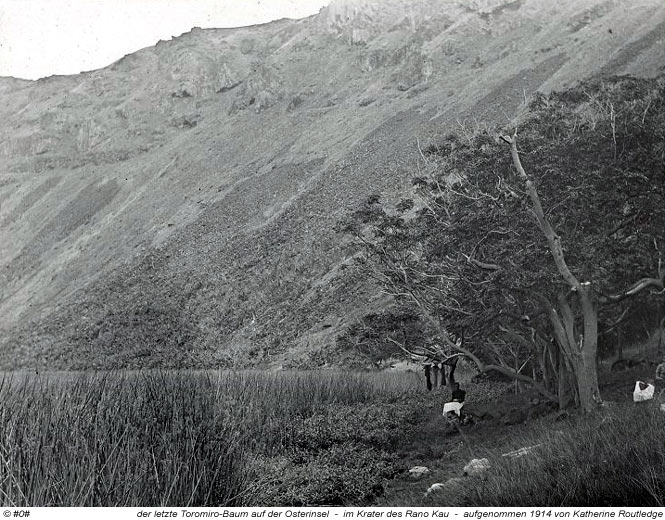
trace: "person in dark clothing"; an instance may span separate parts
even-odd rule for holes
[[[655,379],[661,382],[665,380],[665,362],[661,362],[657,367],[655,373]]]
[[[465,412],[463,408],[466,395],[465,391],[461,389],[459,383],[454,383],[451,397],[452,401],[447,403],[444,405],[443,414],[447,420],[449,425],[457,423],[458,428],[461,425],[473,424],[473,419],[471,415]]]
[[[465,399],[466,393],[465,391],[461,389],[459,383],[455,383],[453,389],[452,396],[452,400],[456,402],[463,403]]]

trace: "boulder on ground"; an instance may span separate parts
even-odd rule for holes
[[[424,466],[415,466],[409,470],[409,474],[411,478],[417,479],[421,478],[425,475],[429,474],[430,472],[429,468],[428,468]]]
[[[485,471],[491,467],[490,461],[486,458],[480,459],[473,459],[463,467],[463,474],[472,476],[473,475],[479,474]]]
[[[462,492],[464,488],[464,478],[460,477],[455,477],[450,479],[449,479],[444,483],[436,483],[431,485],[426,492],[424,496],[428,496],[434,493],[438,493],[447,492],[455,494],[458,494]]]
[[[445,484],[443,483],[436,483],[434,484],[433,484],[428,488],[426,492],[426,496],[431,494],[431,493],[443,491],[445,488]]]

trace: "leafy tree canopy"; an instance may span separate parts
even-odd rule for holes
[[[376,196],[358,210],[350,227],[364,244],[368,269],[400,303],[418,306],[427,316],[435,316],[454,337],[465,331],[469,346],[487,361],[505,364],[508,357],[525,364],[536,343],[553,339],[544,309],[571,291],[557,270],[549,245],[536,221],[531,202],[514,167],[509,148],[498,137],[498,131],[449,136],[441,143],[423,151],[428,173],[415,179],[413,193],[394,207],[382,206]],[[642,307],[663,302],[663,253],[665,249],[665,78],[646,80],[623,77],[586,82],[569,91],[537,96],[517,126],[518,146],[523,165],[536,186],[547,219],[560,238],[568,267],[582,283],[591,282],[600,307],[599,322],[607,328],[626,315],[625,300]],[[648,290],[639,292],[639,300],[627,297],[645,286]],[[638,287],[641,278],[649,283]]]

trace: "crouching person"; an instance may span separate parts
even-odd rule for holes
[[[443,416],[449,422],[457,422],[463,425],[471,422],[471,417],[469,414],[465,413],[463,409],[466,393],[465,391],[461,389],[459,383],[455,383],[453,389],[451,401],[444,404],[443,411]]]

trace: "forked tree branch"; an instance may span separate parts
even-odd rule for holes
[[[579,290],[581,286],[580,282],[572,273],[567,265],[560,238],[553,229],[546,217],[537,191],[533,182],[526,173],[522,165],[517,148],[517,132],[515,131],[512,137],[502,136],[500,138],[511,146],[511,154],[513,162],[519,176],[525,183],[526,192],[531,200],[534,212],[541,230],[544,234],[547,240],[556,265],[559,272],[568,285],[574,290]]]

